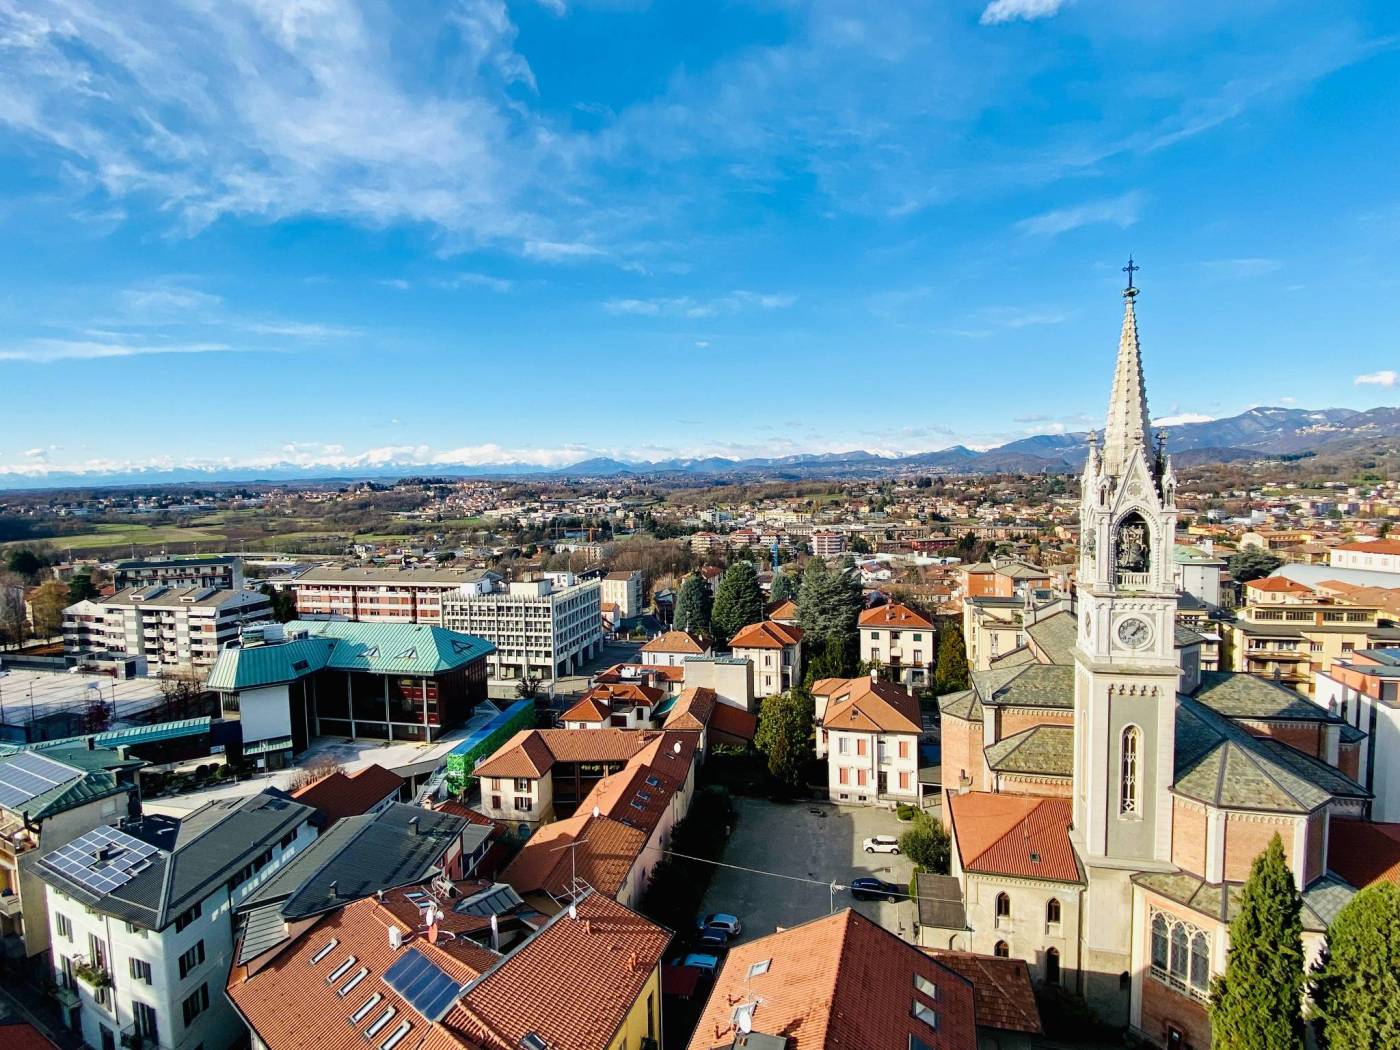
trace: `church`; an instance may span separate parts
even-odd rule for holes
[[[922,943],[1026,960],[1034,977],[1081,995],[1099,1016],[1170,1050],[1205,1049],[1212,1042],[1206,1007],[1212,977],[1225,968],[1229,923],[1254,859],[1278,833],[1304,902],[1305,946],[1313,959],[1330,922],[1359,886],[1347,882],[1345,858],[1333,857],[1334,828],[1366,820],[1371,796],[1355,779],[1365,734],[1280,683],[1248,675],[1201,669],[1201,637],[1178,625],[1173,566],[1177,482],[1163,437],[1150,432],[1131,266],[1103,439],[1091,434],[1082,481],[1078,578],[1072,596],[1028,592],[1023,644],[973,674],[971,689],[939,697],[945,820],[953,839],[952,872],[962,892],[962,922],[921,932]]]

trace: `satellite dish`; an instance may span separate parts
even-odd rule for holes
[[[596,804],[592,809],[592,817],[597,818],[600,816],[600,809]]]
[[[752,1015],[750,1010],[744,1009],[739,1012],[737,1024],[740,1032],[746,1035],[752,1033]]]
[[[576,905],[571,903],[568,910],[570,919],[577,919],[578,914]]]
[[[677,755],[681,754],[682,746],[680,741],[676,741],[673,746],[673,752]]]

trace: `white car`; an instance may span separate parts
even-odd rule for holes
[[[897,838],[892,836],[874,836],[864,840],[863,847],[865,852],[872,853],[900,854],[899,842]]]

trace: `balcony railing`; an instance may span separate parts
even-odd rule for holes
[[[1151,584],[1151,574],[1147,572],[1136,572],[1118,571],[1116,575],[1117,586],[1133,589],[1147,589]]]

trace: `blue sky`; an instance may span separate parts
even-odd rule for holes
[[[344,470],[390,463],[570,462],[587,456],[759,455],[851,449],[917,451],[1098,425],[1105,407],[1127,253],[1141,262],[1139,311],[1153,411],[1159,416],[1225,416],[1256,404],[1368,407],[1396,402],[1400,349],[1400,4],[1018,0],[859,3],[464,0],[444,5],[255,0],[184,4],[0,1],[0,473],[288,462]]]

